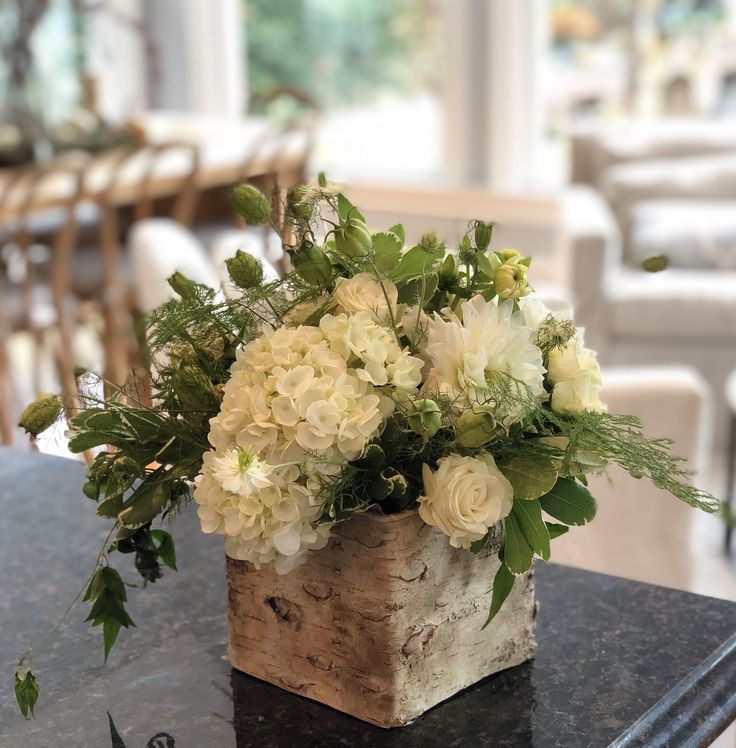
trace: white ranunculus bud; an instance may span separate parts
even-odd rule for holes
[[[467,548],[474,542],[483,538],[491,527],[509,514],[513,501],[513,489],[509,481],[498,469],[492,456],[486,454],[476,457],[466,457],[454,454],[438,460],[438,469],[434,472],[425,464],[423,468],[424,495],[419,497],[419,513],[424,522],[439,529],[450,538],[452,547]]]
[[[580,339],[576,337],[569,341],[564,349],[553,349],[549,354],[547,378],[553,386],[551,401],[551,408],[557,412],[576,412],[585,410],[599,412],[606,411],[606,406],[600,401],[601,373],[595,352],[584,347]]]
[[[353,277],[341,279],[337,284],[333,295],[333,299],[341,310],[349,314],[353,314],[363,311],[368,311],[380,320],[384,320],[390,307],[392,314],[396,315],[398,292],[394,283],[386,279],[380,280],[370,273],[359,273]]]

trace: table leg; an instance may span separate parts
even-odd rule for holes
[[[728,510],[725,539],[725,545],[726,555],[730,554],[733,531],[733,527],[731,521],[734,515],[733,507],[734,487],[734,482],[736,478],[736,412],[731,417],[727,459],[727,481],[725,495],[725,503]]]

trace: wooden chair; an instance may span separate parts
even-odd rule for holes
[[[123,243],[127,228],[121,216],[122,208],[131,208],[133,221],[137,222],[153,216],[155,199],[175,191],[176,197],[170,212],[172,220],[189,226],[193,220],[198,194],[196,181],[199,165],[199,155],[196,146],[189,144],[168,143],[119,149],[96,158],[87,167],[84,179],[86,193],[100,208],[100,218],[93,244],[79,249],[88,256],[99,251],[101,270],[96,295],[101,299],[104,321],[105,379],[115,385],[123,385],[127,379],[132,358],[137,358],[131,304],[131,290],[124,270]]]
[[[76,302],[71,291],[69,270],[78,230],[77,209],[81,199],[84,158],[75,157],[61,158],[49,163],[20,169],[5,177],[0,184],[0,215],[7,216],[0,227],[0,265],[3,271],[0,281],[0,437],[6,445],[12,442],[14,427],[12,414],[19,409],[14,387],[8,348],[11,334],[21,331],[29,333],[33,346],[31,381],[33,394],[37,394],[41,388],[40,375],[43,356],[53,359],[61,388],[71,409],[76,405],[77,392],[72,353]],[[58,198],[51,221],[58,227],[48,245],[42,244],[40,238],[49,224],[48,211],[40,212],[35,208],[36,197],[48,183],[53,183]],[[56,330],[56,340],[50,343],[48,333],[52,328]]]

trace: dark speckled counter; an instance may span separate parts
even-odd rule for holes
[[[16,711],[10,685],[14,663],[25,648],[44,634],[83,584],[107,525],[95,516],[93,504],[81,494],[82,465],[71,461],[0,449],[0,694],[0,748],[162,747],[195,748],[325,746],[586,746],[705,746],[736,717],[736,604],[551,565],[538,568],[539,629],[536,660],[492,677],[437,707],[408,727],[385,731],[232,671],[226,658],[226,595],[224,560],[219,540],[200,534],[194,512],[185,512],[175,527],[179,572],[169,574],[145,592],[131,591],[130,612],[139,627],[123,633],[106,667],[102,666],[101,634],[82,623],[87,607],[80,605],[47,648],[38,652],[34,665],[42,690],[34,721],[25,722]],[[107,712],[113,717],[119,737],[112,741]]]

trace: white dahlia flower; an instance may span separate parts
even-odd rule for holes
[[[441,393],[456,399],[458,406],[487,401],[486,387],[493,384],[494,374],[505,374],[524,384],[532,395],[540,400],[544,398],[542,352],[533,342],[536,333],[522,323],[520,316],[514,313],[510,302],[498,304],[486,301],[479,295],[461,305],[461,317],[446,309],[442,316],[435,314],[429,325],[426,351],[431,360],[433,381]]]

